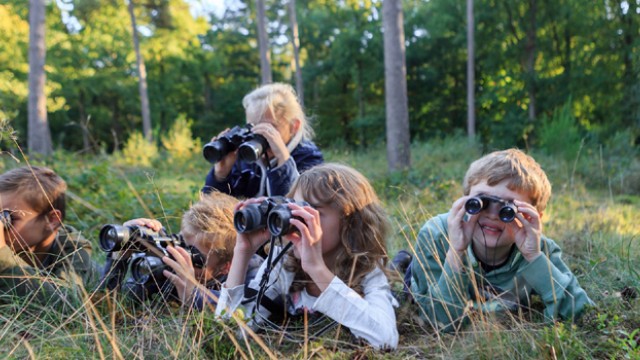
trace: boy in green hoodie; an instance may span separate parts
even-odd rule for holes
[[[61,308],[74,307],[70,299],[81,297],[82,287],[89,287],[98,280],[96,268],[91,259],[91,244],[80,235],[73,227],[63,224],[66,206],[65,201],[66,182],[52,170],[42,167],[20,167],[0,175],[0,207],[4,219],[0,223],[0,304],[12,302],[16,299],[24,299],[27,303],[33,301],[41,305],[54,305]]]
[[[464,322],[469,310],[475,307],[481,311],[493,311],[501,309],[513,309],[527,304],[532,293],[538,294],[544,303],[544,316],[547,321],[558,318],[572,319],[580,314],[584,307],[593,303],[579,284],[575,276],[561,258],[561,249],[554,241],[542,235],[542,217],[551,194],[551,185],[540,165],[531,157],[519,150],[510,149],[491,153],[473,162],[466,173],[463,185],[464,195],[454,202],[449,212],[430,219],[420,230],[415,248],[416,256],[411,263],[411,291],[420,309],[420,313],[439,331],[453,331]]]

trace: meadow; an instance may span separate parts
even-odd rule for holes
[[[292,343],[279,337],[261,334],[245,339],[237,336],[238,324],[216,322],[209,311],[197,313],[178,307],[151,306],[131,310],[114,296],[85,293],[83,305],[71,314],[61,314],[52,309],[44,309],[36,316],[19,316],[20,304],[7,305],[0,313],[0,358],[117,358],[131,359],[154,358],[339,358],[474,358],[489,359],[512,358],[524,359],[591,358],[640,359],[640,224],[640,160],[634,148],[582,143],[577,151],[559,155],[536,149],[528,151],[543,165],[553,185],[553,196],[544,217],[544,232],[563,248],[564,258],[596,305],[575,322],[542,323],[539,304],[519,313],[472,317],[471,324],[458,334],[437,334],[417,316],[412,306],[404,305],[397,310],[401,344],[397,351],[389,352],[353,345],[344,333]],[[104,257],[97,244],[99,230],[103,224],[118,224],[135,217],[158,218],[172,232],[178,232],[181,214],[197,197],[209,165],[199,153],[199,143],[186,153],[173,149],[157,150],[133,146],[113,155],[102,154],[86,155],[59,151],[46,160],[25,157],[18,150],[4,154],[0,170],[29,164],[51,166],[67,180],[69,187],[67,221],[94,243],[93,259],[102,264]],[[431,216],[447,211],[453,201],[462,194],[461,181],[469,163],[487,151],[480,144],[467,142],[466,138],[453,136],[412,145],[412,170],[388,175],[384,148],[325,150],[325,160],[346,163],[361,171],[370,179],[390,214],[393,230],[388,247],[391,255],[412,245],[422,224]],[[150,159],[132,158],[132,154],[150,155]]]

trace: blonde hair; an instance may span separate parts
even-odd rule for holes
[[[378,267],[384,270],[388,258],[387,254],[386,243],[389,227],[387,215],[369,182],[363,175],[351,167],[334,163],[326,163],[312,168],[303,173],[293,185],[288,195],[290,197],[299,192],[306,199],[312,199],[320,203],[313,205],[331,206],[341,211],[342,215],[339,232],[341,245],[336,257],[334,270],[336,275],[358,293],[362,294],[362,288],[361,284],[365,276]],[[300,260],[288,257],[287,269],[296,273],[295,280],[291,287],[293,291],[301,290],[309,279],[301,267]]]
[[[16,168],[6,172],[0,176],[0,193],[12,193],[21,196],[28,205],[40,214],[44,214],[48,210],[56,209],[60,211],[60,221],[64,220],[66,212],[66,206],[65,193],[67,189],[67,183],[50,168],[33,166]]]
[[[489,186],[493,186],[502,182],[508,180],[507,186],[510,190],[524,192],[529,196],[533,206],[540,212],[545,210],[549,199],[551,195],[551,185],[545,173],[540,166],[532,157],[517,149],[507,149],[509,150],[496,151],[486,155],[475,161],[471,164],[465,176],[463,184],[464,194],[468,195],[471,187],[485,180]]]
[[[305,114],[299,102],[295,91],[291,85],[282,83],[274,83],[264,85],[252,91],[244,97],[242,103],[245,109],[247,122],[255,125],[260,122],[268,109],[272,112],[275,122],[291,124],[296,118],[301,122],[300,131],[303,139],[309,139],[313,138],[314,133]]]
[[[233,254],[233,250],[235,246],[236,234],[233,224],[233,213],[234,205],[238,202],[235,198],[220,192],[214,191],[208,194],[201,195],[201,199],[190,207],[188,211],[184,213],[181,225],[181,231],[183,235],[190,236],[194,238],[196,242],[202,245],[215,254],[221,262],[227,262],[231,261]]]

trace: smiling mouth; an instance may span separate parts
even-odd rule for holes
[[[488,231],[497,233],[502,232],[502,229],[500,228],[495,227],[483,224],[480,224],[480,226],[482,230],[486,230]]]

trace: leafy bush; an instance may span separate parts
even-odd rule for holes
[[[150,167],[158,155],[158,149],[155,144],[146,140],[141,132],[134,132],[127,141],[122,151],[115,156],[117,161],[127,165],[136,166]]]
[[[562,108],[555,110],[552,117],[544,117],[538,133],[540,147],[549,154],[559,156],[568,161],[577,157],[582,144],[582,138],[579,126],[576,119],[571,110],[571,103],[569,100]]]
[[[193,140],[191,128],[193,122],[191,120],[187,120],[185,115],[180,115],[171,128],[166,136],[161,136],[161,142],[163,146],[167,151],[169,155],[168,160],[169,163],[178,163],[183,162],[191,158],[201,147],[199,139]]]

